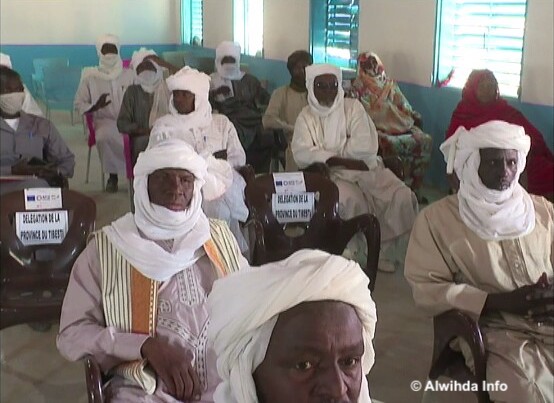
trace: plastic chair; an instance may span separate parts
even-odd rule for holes
[[[435,380],[441,376],[446,376],[461,383],[470,382],[477,385],[479,390],[475,392],[479,403],[491,403],[487,392],[481,389],[486,379],[486,353],[481,330],[477,322],[468,315],[458,310],[451,310],[434,317],[434,341],[432,362],[428,379]],[[451,348],[449,343],[456,338],[461,338],[469,345],[473,358],[475,369],[475,374],[467,367],[462,353]]]
[[[185,60],[187,56],[188,52],[184,51],[166,51],[161,53],[163,59],[174,66],[180,69],[181,68],[185,66]]]
[[[368,252],[367,264],[363,269],[370,280],[369,289],[373,290],[375,285],[380,247],[380,227],[377,218],[370,214],[363,214],[348,220],[343,220],[338,213],[338,188],[332,181],[318,174],[303,172],[307,192],[315,192],[319,195],[319,200],[316,195],[315,213],[310,222],[305,224],[293,224],[304,232],[299,236],[288,236],[285,231],[287,224],[279,224],[273,214],[271,206],[272,194],[275,193],[273,175],[265,174],[249,180],[245,190],[246,203],[250,211],[250,215],[247,225],[256,237],[251,240],[251,264],[258,265],[284,259],[296,251],[304,248],[319,249],[338,255],[342,254],[347,244],[358,231],[363,233],[367,242]]]
[[[91,403],[103,403],[105,400],[104,392],[102,387],[107,380],[105,376],[103,375],[100,367],[98,363],[94,357],[88,354],[83,360],[85,368],[85,375],[87,388],[88,402]]]
[[[20,190],[2,195],[0,202],[0,212],[2,224],[0,228],[0,271],[1,275],[0,294],[0,329],[24,323],[55,321],[59,319],[63,299],[73,264],[86,245],[87,239],[95,227],[96,209],[95,202],[87,196],[71,190],[62,189],[62,210],[68,210],[68,231],[62,243],[58,245],[36,245],[24,246],[16,236],[15,225],[15,212],[25,212],[24,190]]]
[[[87,165],[86,170],[85,183],[89,183],[89,178],[90,164],[92,146],[93,148],[96,144],[96,135],[94,125],[93,113],[85,113],[84,117],[86,126],[88,130],[87,145],[88,143]],[[105,175],[101,165],[101,177],[102,183],[101,181],[102,190],[104,189],[105,179]],[[98,155],[101,162],[100,153],[98,150]]]
[[[186,66],[187,65],[209,75],[215,71],[214,61],[214,57],[199,57],[188,53],[185,57]]]
[[[46,105],[46,117],[50,120],[50,113],[51,109],[60,109],[69,110],[71,114],[71,123],[74,124],[74,99],[80,82],[81,74],[81,67],[60,66],[45,66],[43,72],[43,100]]]
[[[65,67],[69,66],[69,59],[64,57],[59,57],[57,58],[38,58],[33,60],[34,73],[32,73],[32,78],[33,90],[35,94],[39,99],[44,100],[44,68],[48,67],[59,68]]]

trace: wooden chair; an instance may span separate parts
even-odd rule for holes
[[[486,353],[481,330],[477,322],[468,315],[458,310],[451,310],[434,317],[433,321],[434,327],[434,342],[432,362],[428,379],[435,380],[441,376],[445,376],[462,383],[469,381],[480,386],[476,393],[479,403],[490,403],[488,393],[482,390],[482,386],[486,379]],[[462,353],[451,348],[449,343],[456,338],[460,338],[469,345],[473,359],[475,369],[474,373],[467,367]]]
[[[2,195],[0,206],[2,224],[0,228],[0,271],[1,275],[0,294],[0,329],[23,323],[45,322],[59,320],[63,299],[72,267],[78,256],[85,247],[88,236],[94,230],[96,213],[95,203],[91,198],[74,191],[62,189],[62,210],[68,210],[68,231],[62,243],[58,245],[41,245],[25,246],[17,237],[15,229],[15,212],[25,212],[24,191],[20,190]]]
[[[273,174],[264,174],[248,181],[245,191],[246,203],[250,211],[250,216],[247,224],[255,238],[250,241],[251,253],[251,264],[258,265],[283,259],[300,249],[306,248],[319,249],[338,255],[342,254],[347,244],[358,231],[364,234],[368,248],[367,266],[362,268],[370,280],[369,289],[374,290],[380,246],[380,228],[379,223],[375,216],[368,214],[361,215],[348,220],[341,219],[338,213],[338,189],[332,181],[318,174],[304,172],[306,191],[311,192],[316,192],[316,200],[315,213],[310,222],[305,224],[293,224],[304,233],[294,237],[286,235],[287,224],[279,224],[273,214],[271,207],[272,194],[275,193]]]

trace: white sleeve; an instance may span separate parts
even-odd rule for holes
[[[300,113],[297,119],[295,125],[293,137],[291,144],[291,148],[294,160],[300,169],[305,168],[314,163],[319,162],[325,163],[330,158],[336,156],[336,154],[325,150],[315,144],[314,138],[317,136],[317,130],[322,130],[321,125],[313,119],[311,119],[306,108]]]
[[[378,135],[377,130],[373,122],[366,112],[362,105],[358,100],[352,99],[345,99],[345,102],[352,103],[346,109],[347,131],[349,138],[345,146],[343,153],[343,157],[364,161],[371,168],[375,165],[378,149]]]

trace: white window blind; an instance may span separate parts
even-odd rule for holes
[[[263,0],[234,0],[233,5],[233,22],[234,40],[240,44],[242,53],[249,55],[263,57]]]
[[[441,79],[447,76],[450,71],[454,68],[454,76],[448,85],[462,88],[470,72],[474,69],[488,69],[494,72],[499,84],[500,94],[510,96],[517,96],[519,91],[521,70],[526,11],[526,0],[439,0],[437,64],[437,78]]]
[[[359,0],[326,0],[327,14],[326,12],[325,42],[326,60],[342,67],[355,68],[358,54]]]
[[[203,37],[203,0],[182,0],[182,39],[183,43],[201,45]]]

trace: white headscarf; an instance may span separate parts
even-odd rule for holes
[[[218,403],[254,403],[258,401],[254,381],[252,375],[257,367],[263,362],[273,329],[279,314],[303,302],[330,300],[344,302],[354,307],[363,326],[364,354],[362,358],[363,375],[368,374],[374,362],[374,351],[372,343],[377,319],[375,305],[368,289],[369,281],[357,263],[322,251],[314,250],[300,250],[284,260],[243,270],[216,281],[208,298],[208,307],[211,322],[208,331],[209,341],[213,343],[217,359],[218,374],[223,379],[215,391],[214,400]],[[366,378],[362,375],[362,390],[358,402],[370,402]],[[247,290],[247,295],[237,297],[241,290]]]
[[[237,42],[225,41],[218,45],[216,49],[215,66],[216,71],[223,79],[232,80],[238,80],[242,79],[245,73],[240,70],[240,63],[241,47]],[[230,56],[235,59],[235,63],[225,63],[224,66],[221,62],[225,56]]]
[[[347,142],[346,129],[346,118],[344,108],[344,91],[342,87],[342,73],[340,69],[330,64],[314,64],[306,67],[306,85],[308,92],[308,103],[312,112],[316,115],[320,117],[323,129],[323,138],[315,139],[319,142],[318,146],[331,150],[342,150]],[[338,84],[338,92],[333,104],[329,107],[320,104],[314,94],[314,81],[316,77],[326,74],[332,74],[336,76]]]
[[[205,159],[197,155],[188,144],[176,139],[167,139],[156,144],[156,146],[141,153],[134,168],[134,193],[135,214],[129,213],[102,229],[122,256],[146,277],[160,281],[166,281],[173,275],[196,262],[204,253],[202,246],[210,237],[209,221],[201,210],[202,196],[201,191],[208,176]],[[175,168],[186,169],[195,176],[193,195],[188,210],[176,212],[150,202],[148,191],[148,175],[161,168]],[[169,253],[153,240],[174,240],[173,250]]]
[[[175,108],[173,102],[173,94],[170,95],[169,110],[172,117],[166,117],[167,121],[166,124],[175,125],[184,131],[189,130],[200,130],[209,126],[212,121],[212,109],[209,100],[210,77],[204,73],[186,66],[166,80],[169,91],[180,90],[187,90],[191,92],[195,95],[195,107],[193,112],[182,116]]]
[[[527,154],[530,148],[530,138],[525,133],[523,127],[501,121],[490,121],[467,131],[462,125],[457,129],[455,133],[440,146],[440,150],[444,154],[447,165],[447,174],[455,171],[460,181],[460,188],[458,192],[459,210],[463,222],[482,239],[496,241],[515,238],[528,234],[534,229],[535,221],[535,211],[533,203],[529,195],[518,182],[519,178],[525,167]],[[483,148],[515,149],[518,153],[517,173],[511,185],[507,190],[500,191],[487,188],[482,182],[478,174],[480,159],[479,149]]]
[[[11,59],[9,55],[2,53],[0,53],[0,65],[6,66],[7,67],[11,69],[12,67]]]
[[[106,34],[98,37],[96,44],[96,49],[99,60],[99,66],[95,69],[91,69],[86,73],[109,81],[119,77],[123,70],[122,60],[120,53],[120,42],[117,36],[110,34]],[[118,53],[116,54],[102,54],[101,49],[104,44],[112,44],[116,46]]]

